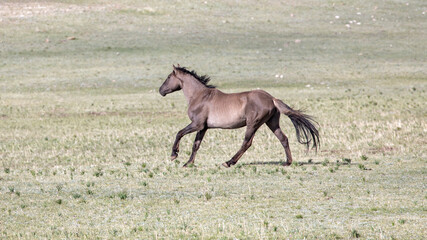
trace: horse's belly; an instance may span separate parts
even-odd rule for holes
[[[207,124],[209,128],[224,128],[229,129],[242,127],[246,125],[246,120],[243,114],[237,113],[225,113],[221,114],[210,114],[207,120]]]
[[[226,94],[213,100],[212,104],[209,108],[207,122],[208,127],[213,128],[224,128],[229,129],[242,127],[246,125],[246,117],[245,113],[246,103],[246,96],[241,94]]]

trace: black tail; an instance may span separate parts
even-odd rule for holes
[[[292,122],[296,130],[296,134],[298,142],[302,144],[307,144],[307,150],[310,146],[310,142],[312,142],[313,147],[316,151],[319,144],[319,134],[317,128],[313,125],[318,123],[310,116],[305,114],[299,110],[294,110],[282,101],[278,99],[273,98],[274,104],[280,112],[280,113],[284,114],[288,116]]]

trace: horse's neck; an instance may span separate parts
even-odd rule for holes
[[[206,90],[206,86],[205,86],[196,79],[195,79],[191,77],[186,77],[188,78],[183,79],[184,81],[182,89],[188,104],[190,104],[191,100],[198,96],[201,92]]]

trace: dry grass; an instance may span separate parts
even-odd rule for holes
[[[257,239],[422,239],[426,234],[426,142],[427,116],[424,18],[422,1],[414,1],[407,5],[400,2],[325,2],[297,1],[287,4],[275,2],[209,2],[178,1],[173,6],[163,2],[129,1],[118,3],[107,1],[49,1],[37,3],[9,1],[0,5],[0,42],[0,237],[8,239],[61,238],[77,238]],[[289,139],[295,162],[291,167],[281,167],[286,156],[280,144],[267,127],[262,127],[255,137],[253,144],[235,167],[226,170],[220,166],[239,149],[245,130],[209,130],[200,148],[195,167],[183,169],[182,165],[189,157],[194,135],[183,137],[179,159],[174,162],[168,161],[175,133],[188,123],[185,100],[180,92],[162,98],[156,90],[176,62],[212,76],[212,82],[228,93],[261,87],[295,108],[303,108],[320,122],[321,147],[318,153],[308,152],[296,142],[292,125],[284,116],[280,122]]]

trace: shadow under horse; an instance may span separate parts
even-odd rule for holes
[[[228,161],[222,164],[226,167],[234,166],[244,153],[251,145],[255,134],[261,125],[266,124],[279,140],[284,148],[287,160],[285,165],[289,165],[293,162],[287,138],[280,128],[279,122],[280,114],[284,114],[290,118],[296,130],[296,134],[298,142],[306,145],[308,149],[311,142],[313,148],[317,150],[319,142],[319,134],[312,117],[290,107],[282,101],[275,98],[265,91],[261,90],[256,90],[244,92],[227,94],[220,91],[213,86],[208,84],[210,78],[207,76],[200,76],[196,73],[178,65],[177,67],[173,66],[173,70],[159,89],[159,93],[163,96],[182,89],[188,104],[188,113],[191,123],[177,133],[175,141],[172,148],[171,161],[178,157],[180,139],[187,134],[197,131],[190,158],[185,164],[184,167],[194,163],[195,157],[207,129],[211,128],[234,129],[246,126],[246,130],[243,144],[236,154]]]

